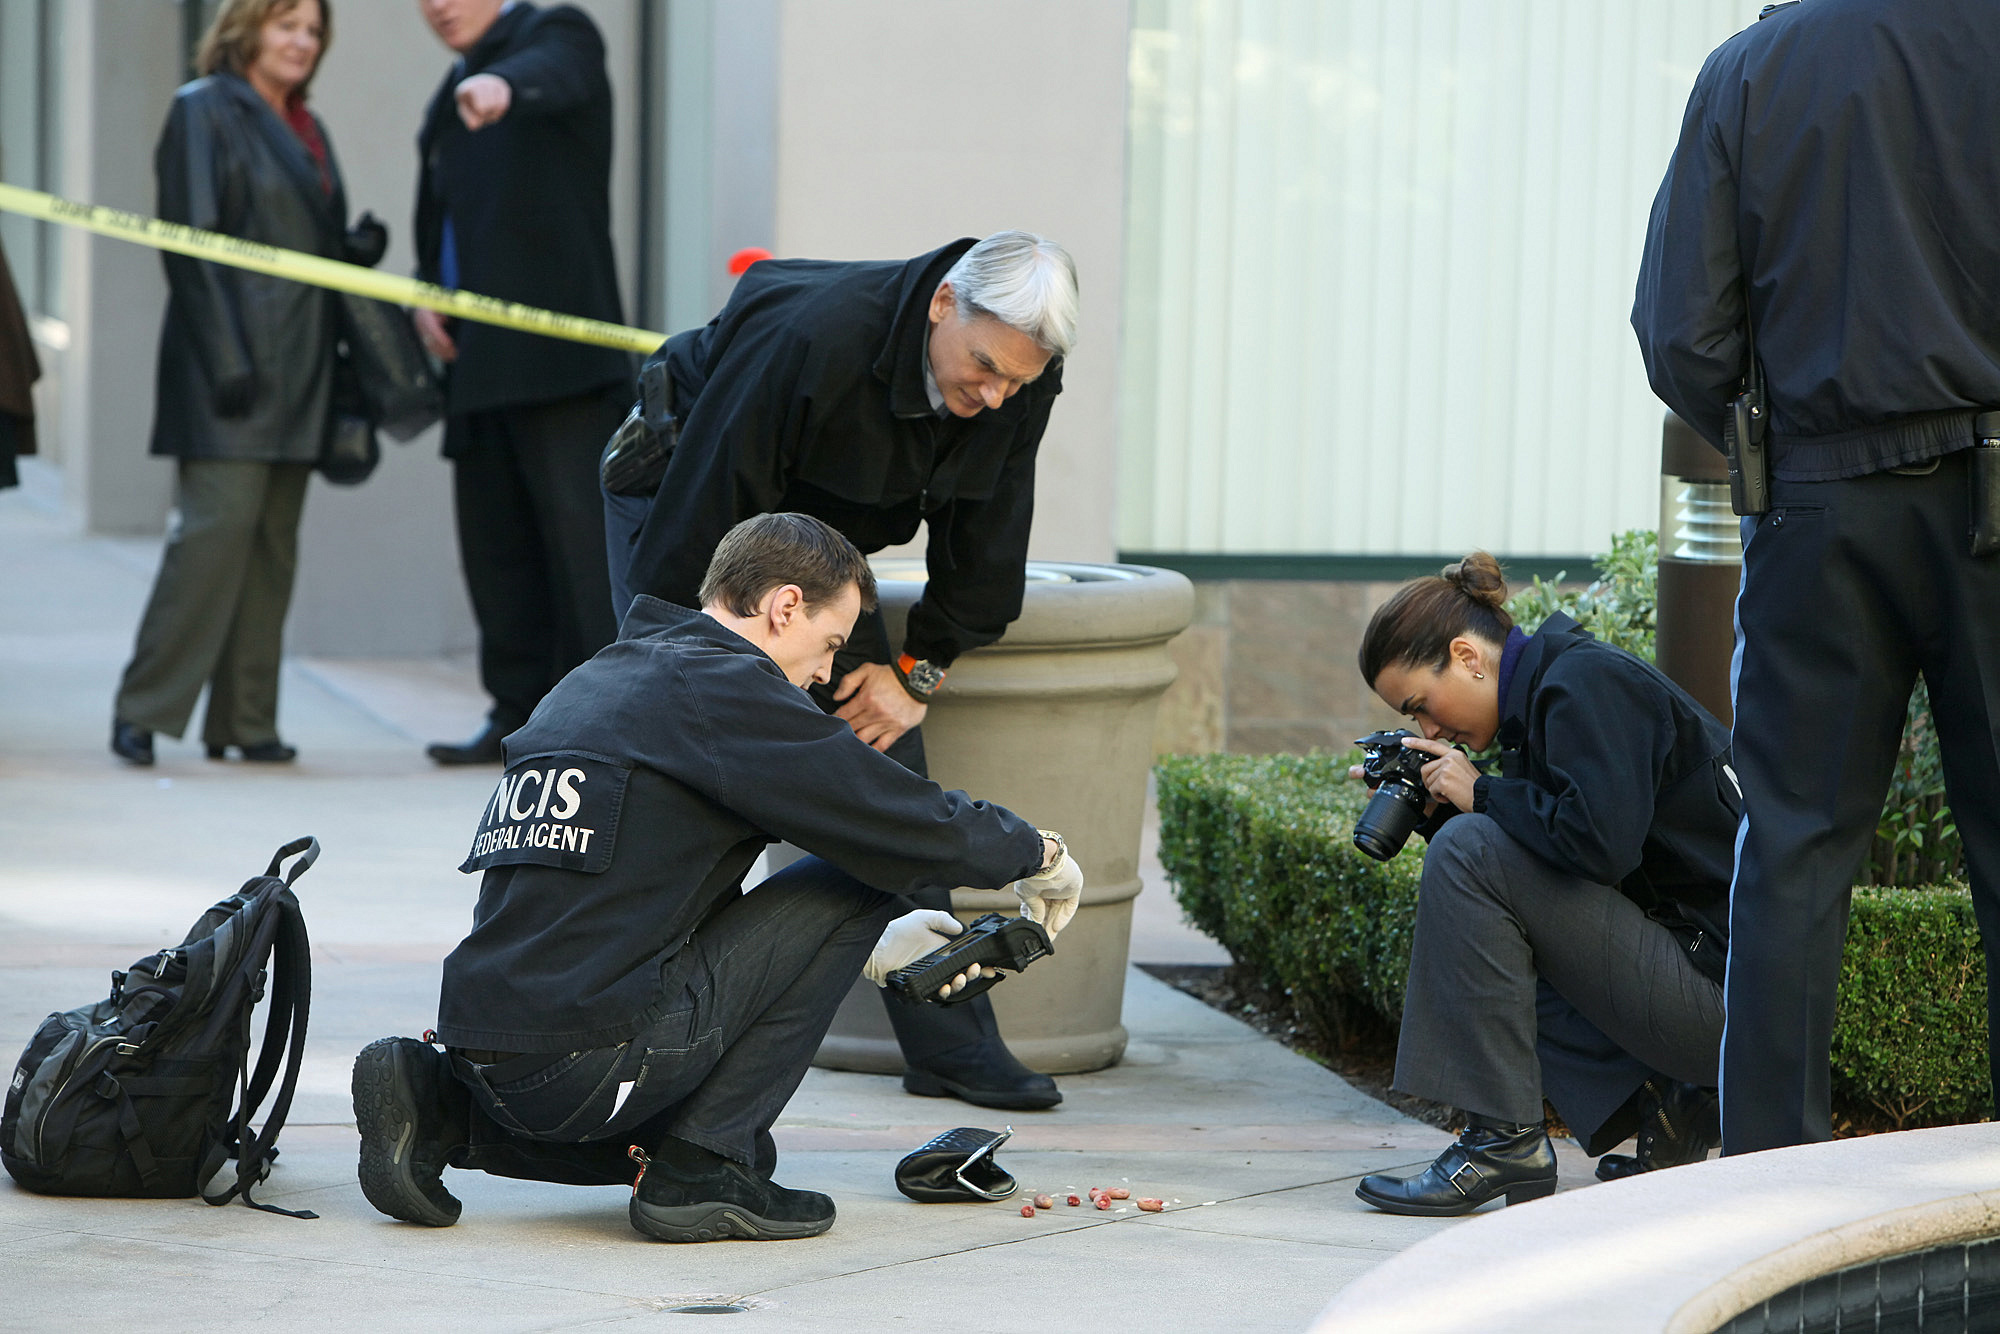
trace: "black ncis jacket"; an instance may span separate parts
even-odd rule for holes
[[[2000,68],[2000,25],[1992,0],[1812,0],[1776,10],[1715,50],[1697,78],[1673,159],[1653,207],[1632,320],[1654,389],[1667,404],[1719,448],[1725,409],[1745,374],[1745,300],[1770,395],[1770,455],[1777,478],[1808,481],[1855,476],[1971,446],[1976,413],[2000,406]]]
[[[611,322],[622,322],[609,222],[613,108],[601,35],[583,11],[565,4],[544,10],[524,1],[505,12],[446,77],[431,100],[417,141],[421,165],[414,225],[421,279],[439,283],[445,218],[451,218],[461,289],[501,299]],[[459,354],[446,374],[447,410],[451,415],[555,401],[626,379],[632,374],[627,353],[461,320],[452,327]],[[457,114],[455,89],[462,80],[480,72],[503,76],[513,89],[509,111],[500,121],[469,132]],[[580,442],[594,451],[604,442]]]
[[[1727,942],[1728,902],[1741,798],[1731,770],[1728,732],[1690,696],[1651,664],[1593,638],[1565,614],[1551,615],[1520,653],[1501,709],[1499,773],[1476,780],[1473,809],[1490,817],[1513,839],[1562,871],[1614,887],[1689,940],[1707,934],[1691,951],[1695,963],[1719,981]]]
[[[1060,359],[1001,406],[965,419],[932,411],[923,382],[929,303],[940,279],[973,242],[969,237],[907,262],[763,261],[745,272],[723,310],[707,326],[671,337],[647,364],[665,360],[680,441],[631,550],[631,589],[677,603],[692,603],[715,547],[733,524],[762,512],[799,511],[825,520],[867,554],[908,540],[928,520],[928,585],[909,615],[904,646],[913,656],[947,666],[965,651],[994,642],[1020,614],[1037,451],[1062,380]]]
[[[336,294],[317,287],[173,254],[163,254],[169,294],[160,341],[151,454],[203,460],[312,463],[319,457],[328,423],[338,332]],[[181,87],[174,99],[155,154],[159,217],[239,238],[337,259],[348,258],[344,245],[346,201],[330,140],[319,126],[328,148],[329,194],[308,148],[242,77],[220,72]],[[217,408],[218,387],[238,399],[227,416]]]
[[[742,879],[766,844],[783,838],[890,894],[954,885],[999,886],[1035,872],[1042,856],[1036,829],[1003,808],[943,789],[860,742],[846,722],[822,712],[762,651],[704,614],[638,596],[615,642],[564,678],[506,744],[507,767],[480,823],[463,870],[484,872],[472,931],[444,962],[438,1033],[450,1045],[523,1052],[565,1051],[615,1045],[632,1036],[660,994],[660,972],[712,910],[739,894]]]

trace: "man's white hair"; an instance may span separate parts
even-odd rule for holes
[[[1075,341],[1078,299],[1075,266],[1069,254],[1058,243],[1027,231],[1011,230],[994,233],[969,249],[945,275],[964,318],[987,315],[1033,339],[1040,347],[1056,356],[1067,356]]]

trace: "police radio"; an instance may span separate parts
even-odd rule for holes
[[[1733,513],[1741,516],[1759,516],[1769,511],[1770,473],[1766,440],[1769,413],[1761,369],[1755,351],[1754,337],[1746,311],[1745,324],[1748,364],[1743,391],[1732,399],[1723,425],[1724,444]]]

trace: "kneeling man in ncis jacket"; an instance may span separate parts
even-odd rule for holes
[[[695,612],[646,596],[636,600],[617,641],[568,675],[507,741],[505,774],[484,810],[463,870],[484,873],[472,931],[445,961],[435,1043],[400,1037],[374,1042],[357,1057],[353,1087],[363,1192],[379,1211],[414,1224],[449,1226],[462,1208],[442,1183],[445,1166],[565,1184],[625,1184],[641,1164],[629,1216],[640,1233],[663,1240],[782,1239],[822,1234],[836,1215],[827,1196],[775,1185],[772,1125],[792,1095],[857,971],[878,983],[962,929],[946,911],[910,910],[904,895],[939,886],[1015,887],[1024,909],[1054,935],[1074,912],[1083,879],[1060,842],[1003,808],[940,788],[862,742],[847,723],[818,709],[801,688],[823,680],[875,591],[866,560],[830,526],[802,514],[766,514],[737,525],[716,549]],[[783,838],[812,854],[745,892],[741,883],[764,847]]]

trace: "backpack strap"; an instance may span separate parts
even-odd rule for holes
[[[301,874],[315,863],[320,854],[321,849],[316,837],[306,836],[287,843],[276,851],[265,873],[267,877],[276,878],[281,864],[286,857],[299,853],[304,853],[283,878],[286,887],[293,885]]]
[[[253,1077],[247,1051],[238,1072],[239,1099],[234,1118],[235,1150],[238,1164],[235,1183],[218,1195],[203,1194],[205,1202],[220,1206],[240,1194],[245,1204],[260,1210],[300,1218],[318,1218],[313,1211],[292,1211],[254,1201],[250,1190],[265,1176],[278,1151],[274,1145],[292,1104],[307,1033],[311,984],[309,942],[299,902],[286,884],[270,883],[258,896],[270,899],[244,966],[249,969],[274,953],[264,1038]],[[288,844],[273,861],[273,871],[286,854],[304,849],[308,854],[292,867],[291,879],[311,864],[319,849],[315,839]],[[272,1087],[282,1062],[283,1078],[261,1132],[249,1123]]]
[[[116,1103],[118,1110],[118,1125],[126,1150],[139,1172],[142,1181],[149,1189],[155,1187],[161,1174],[157,1162],[132,1102],[131,1091],[106,1072],[100,1075],[92,1090],[100,1097]],[[191,1081],[199,1086],[202,1081]],[[198,1087],[193,1091],[200,1092],[202,1088]]]

